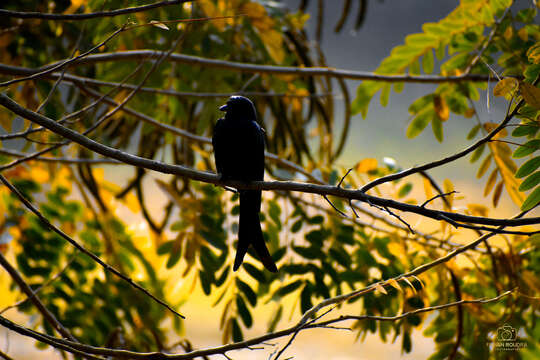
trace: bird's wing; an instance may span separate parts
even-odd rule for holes
[[[212,139],[212,143],[214,150],[214,154],[217,172],[222,175],[224,171],[225,161],[224,157],[226,152],[226,146],[224,143],[226,134],[224,134],[224,119],[219,119],[216,123],[213,133]]]
[[[265,150],[265,131],[253,120],[255,131],[254,141],[255,139],[255,147],[254,149],[256,158],[256,162],[257,180],[264,180],[264,172],[265,156],[264,158]]]

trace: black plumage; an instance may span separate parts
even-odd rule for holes
[[[223,180],[252,181],[262,181],[264,177],[264,155],[265,143],[264,130],[257,124],[255,107],[249,99],[241,96],[233,96],[219,109],[225,112],[225,117],[218,120],[215,126],[212,140],[217,170]],[[250,245],[254,248],[257,255],[263,264],[269,271],[277,272],[277,268],[266,246],[262,232],[259,216],[262,192],[258,190],[239,190],[240,204],[239,229],[237,251],[233,268],[236,271],[242,263],[244,257]]]

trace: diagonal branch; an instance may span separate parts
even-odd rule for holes
[[[400,179],[406,177],[415,173],[424,172],[428,170],[454,161],[467,155],[488,142],[503,129],[504,129],[509,121],[517,114],[519,110],[526,102],[522,99],[514,108],[512,112],[508,112],[504,119],[500,124],[484,137],[465,149],[451,156],[432,162],[405,170],[386,176],[379,178],[365,185],[361,189],[361,191],[366,192],[372,188],[381,184],[384,183]],[[540,78],[539,76],[533,83],[534,86],[539,82]]]
[[[53,66],[46,69],[42,71],[39,71],[31,75],[21,78],[14,79],[4,82],[0,83],[0,87],[5,87],[19,82],[36,79],[43,76],[81,60],[86,56],[87,56],[101,47],[105,45],[117,35],[122,32],[126,30],[128,24],[124,24],[124,25],[115,31],[99,44],[93,47],[87,51],[75,57],[58,62]]]
[[[89,257],[101,266],[107,271],[117,276],[126,282],[134,288],[142,292],[167,309],[176,315],[184,319],[184,316],[180,314],[169,306],[168,304],[156,297],[140,285],[136,283],[131,279],[103,261],[96,255],[87,249],[51,223],[50,223],[48,219],[42,215],[40,211],[29,202],[20,191],[13,186],[4,176],[0,174],[0,180],[30,211],[36,215],[45,226],[62,237],[80,251]]]
[[[0,252],[0,264],[9,274],[14,281],[19,287],[23,293],[25,293],[28,298],[40,312],[45,320],[60,334],[64,337],[78,343],[78,341],[56,318],[45,306],[34,291],[30,287],[15,268],[10,264],[4,256]]]
[[[483,235],[468,244],[467,244],[455,249],[444,256],[430,262],[422,265],[408,272],[393,278],[393,280],[398,281],[402,279],[418,275],[436,266],[447,262],[458,255],[470,249],[474,249],[478,245],[496,234],[494,231]],[[372,284],[365,288],[331,298],[326,299],[314,306],[305,313],[299,323],[300,324],[304,324],[321,309],[331,305],[340,303],[347,300],[375,290],[377,286],[384,286],[379,283]],[[518,219],[522,217],[531,210],[524,211],[515,216],[514,219]],[[498,228],[502,230],[502,226]]]
[[[520,108],[525,103],[522,99],[515,107],[513,111],[507,115],[501,123],[487,135],[465,149],[455,154],[445,158],[422,165],[411,168],[389,175],[375,179],[362,187],[361,191],[366,192],[376,186],[403,178],[413,174],[422,172],[450,163],[467,155],[488,142],[498,133],[505,128],[506,124],[514,117]]]

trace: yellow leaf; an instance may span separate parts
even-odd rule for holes
[[[447,104],[445,99],[439,95],[435,95],[434,100],[434,108],[437,115],[441,121],[445,121],[448,120],[449,116],[449,108]]]
[[[434,195],[432,190],[432,186],[429,180],[425,178],[423,178],[423,182],[425,194],[427,199],[429,199],[433,198]]]
[[[32,179],[38,183],[39,183],[43,184],[48,182],[49,180],[49,172],[40,167],[32,167],[30,171],[30,175]]]
[[[488,214],[488,209],[486,206],[479,204],[474,204],[470,203],[472,204],[467,204],[467,207],[470,212],[473,216],[479,216],[486,217]]]
[[[505,96],[511,96],[513,91],[516,89],[519,83],[517,79],[511,77],[507,77],[499,81],[494,88],[493,92],[494,96],[502,97]]]
[[[388,279],[386,283],[390,285],[396,289],[401,292],[403,292],[403,290],[399,284],[395,279]]]
[[[240,10],[242,13],[247,15],[248,17],[258,19],[263,17],[266,15],[266,11],[263,5],[260,4],[255,2],[249,2],[241,6]]]
[[[464,117],[469,118],[470,118],[475,115],[476,112],[474,108],[469,108],[465,111],[464,116]]]
[[[476,176],[477,178],[481,178],[489,168],[490,164],[491,165],[492,156],[491,154],[487,156],[486,157],[480,167]]]
[[[524,82],[520,82],[519,88],[524,100],[528,103],[527,104],[535,108],[536,109],[540,110],[540,89],[530,84]]]
[[[377,291],[386,295],[387,293],[387,292],[384,287],[380,283],[376,283],[374,286]]]
[[[498,124],[490,122],[487,122],[483,124],[484,129],[489,132],[493,131],[496,127],[497,129]],[[503,129],[498,132],[493,138],[494,139],[498,139],[506,137],[508,134],[507,130],[503,128]]]
[[[499,203],[500,197],[502,193],[503,184],[504,184],[503,180],[501,180],[497,185],[494,192],[492,202],[494,207],[497,207],[498,203]]]
[[[522,27],[518,32],[518,34],[519,38],[523,40],[523,41],[527,41],[528,39],[528,34],[527,29],[526,27]]]
[[[162,22],[158,22],[158,21],[153,20],[148,23],[151,24],[154,26],[164,30],[169,30],[169,27],[168,27],[164,24]]]
[[[12,118],[8,113],[8,112],[3,109],[0,109],[0,126],[4,128],[7,132],[11,132],[12,130],[12,124],[14,117]]]
[[[272,58],[276,63],[282,63],[285,57],[285,52],[283,48],[283,39],[280,32],[273,29],[264,30],[259,32],[259,36],[265,45],[267,50]]]
[[[408,278],[405,277],[401,279],[403,280],[410,286],[413,291],[414,295],[415,294],[417,293],[416,289],[413,285]]]
[[[124,198],[124,202],[127,207],[134,213],[138,213],[140,210],[140,206],[138,201],[136,197],[133,193],[134,192],[129,192]]]
[[[486,183],[484,191],[484,197],[486,197],[491,191],[496,181],[499,170],[498,168],[497,168],[493,170]]]
[[[535,44],[529,48],[526,54],[530,63],[535,64],[536,64],[540,63],[540,41]]]
[[[505,31],[503,35],[506,40],[510,40],[512,38],[513,34],[513,28],[510,26],[508,26]]]
[[[356,166],[356,171],[360,173],[366,173],[370,171],[376,170],[378,164],[376,159],[372,158],[368,158],[361,160]]]

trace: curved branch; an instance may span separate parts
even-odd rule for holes
[[[174,53],[170,55],[170,61],[187,64],[203,66],[209,68],[217,68],[243,72],[254,73],[287,74],[301,76],[323,76],[359,80],[369,80],[385,82],[435,83],[456,83],[469,81],[476,82],[488,82],[488,75],[472,74],[453,76],[421,75],[416,76],[406,75],[386,75],[376,74],[372,72],[348,70],[325,67],[305,67],[262,65],[258,64],[235,62],[216,59],[212,59],[189,55]],[[148,50],[131,50],[129,51],[120,51],[112,53],[103,53],[90,55],[76,60],[74,64],[93,64],[99,62],[126,60],[146,60],[158,58],[164,53],[162,51]],[[62,60],[46,65],[34,71],[42,72],[65,62],[65,60]]]
[[[470,249],[474,249],[478,245],[496,234],[497,233],[492,232],[484,235],[471,242],[456,249],[445,255],[430,262],[417,267],[410,271],[393,278],[392,280],[398,281],[405,278],[416,276],[436,266],[447,262],[458,255]],[[321,309],[328,306],[339,303],[375,290],[377,286],[385,286],[381,282],[377,282],[366,287],[365,288],[331,298],[325,299],[305,312],[299,323],[304,324]],[[522,217],[531,210],[524,211],[515,216],[514,219],[518,219]],[[503,229],[502,225],[499,229]]]
[[[407,169],[393,174],[378,178],[365,185],[361,189],[361,191],[366,192],[372,188],[381,184],[403,178],[413,174],[423,172],[446,164],[454,161],[467,155],[488,142],[498,133],[505,128],[507,123],[515,116],[519,109],[525,102],[522,99],[515,107],[511,113],[507,114],[504,120],[494,129],[487,135],[465,149],[455,154],[445,158],[422,165]]]
[[[181,98],[189,97],[198,98],[225,98],[236,95],[259,97],[274,97],[297,98],[311,98],[332,96],[333,94],[329,93],[301,94],[277,93],[273,93],[258,91],[242,91],[226,93],[192,92],[176,91],[168,89],[164,89],[149,87],[141,87],[138,92],[143,92],[173,96]],[[71,74],[65,74],[63,81],[73,83],[78,82],[85,85],[105,86],[126,89],[135,89],[138,85],[130,84],[124,84],[116,82],[100,80]],[[30,68],[4,64],[0,63],[0,74],[16,76],[26,76],[34,74],[35,70]],[[59,79],[61,74],[57,72],[43,75],[44,78]]]
[[[104,17],[111,17],[145,11],[160,7],[180,4],[193,1],[194,0],[166,0],[168,1],[163,1],[136,7],[131,7],[114,10],[80,14],[59,14],[35,12],[23,12],[0,9],[0,17],[9,17],[25,19],[35,19],[58,20],[66,20],[70,21],[77,20],[83,20]]]
[[[0,315],[0,325],[17,333],[34,339],[60,349],[72,352],[78,351],[98,355],[108,356],[116,358],[122,358],[156,360],[175,360],[192,359],[205,356],[219,354],[224,354],[229,351],[248,348],[253,345],[260,344],[270,340],[293,334],[300,330],[314,328],[324,328],[330,324],[347,320],[364,320],[368,319],[380,321],[395,321],[415,314],[445,309],[455,306],[466,304],[485,304],[495,302],[511,294],[512,290],[493,298],[485,298],[470,300],[466,300],[418,309],[395,316],[374,316],[370,315],[356,316],[349,315],[317,323],[311,323],[305,326],[299,325],[293,326],[284,330],[271,333],[244,341],[201,350],[192,351],[185,354],[169,354],[161,352],[151,352],[145,353],[99,347],[77,343],[63,339],[59,339],[21,326],[14,323]]]
[[[465,226],[455,222],[495,226],[515,226],[535,224],[540,223],[540,217],[521,219],[500,219],[479,217],[429,209],[414,205],[368,195],[363,190],[351,190],[329,185],[321,185],[288,181],[258,181],[247,183],[240,181],[229,181],[223,182],[217,174],[195,170],[181,165],[173,165],[150,159],[142,158],[102,144],[61,125],[49,118],[24,108],[4,94],[0,93],[0,104],[22,117],[38,124],[66,138],[102,155],[121,161],[128,164],[168,174],[172,174],[207,183],[231,186],[240,189],[275,190],[297,191],[322,195],[331,195],[343,198],[359,200],[367,203],[413,213],[434,219],[450,222],[455,226]],[[491,229],[482,227],[482,229],[499,233],[505,233],[503,229]],[[523,234],[530,235],[537,232],[528,232]]]

